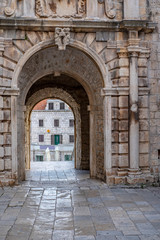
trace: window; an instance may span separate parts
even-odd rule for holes
[[[54,121],[54,127],[59,127],[59,121],[60,120],[56,119]]]
[[[41,155],[36,155],[36,161],[43,161],[43,156]]]
[[[65,104],[64,103],[60,103],[60,110],[64,110],[65,108]]]
[[[72,119],[69,120],[69,125],[70,127],[74,127],[74,120]]]
[[[54,103],[50,102],[48,105],[48,109],[51,110],[55,109],[54,108]]]
[[[41,118],[39,121],[39,127],[43,127],[44,126],[43,121]]]
[[[51,135],[51,145],[56,145],[64,143],[63,142],[63,135]]]
[[[44,135],[39,135],[39,142],[44,142]]]
[[[70,143],[74,143],[74,135],[70,135],[69,137],[69,141]]]

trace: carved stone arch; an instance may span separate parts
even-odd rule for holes
[[[31,87],[42,78],[48,75],[56,76],[57,74],[60,76],[64,75],[70,77],[82,87],[88,99],[88,109],[86,105],[86,113],[90,112],[90,119],[89,121],[90,125],[88,128],[90,132],[88,136],[90,141],[89,150],[90,148],[90,171],[91,177],[97,177],[103,179],[104,177],[104,154],[104,134],[103,130],[104,124],[103,116],[104,112],[103,105],[103,97],[101,93],[102,88],[110,88],[110,82],[107,67],[101,58],[95,51],[84,44],[78,41],[71,40],[65,51],[59,51],[53,40],[48,40],[50,41],[41,42],[27,50],[19,61],[15,69],[12,84],[12,88],[19,88],[20,94],[15,102],[14,108],[17,109],[17,123],[15,120],[12,124],[13,133],[12,137],[13,143],[12,149],[16,151],[16,143],[13,138],[16,138],[16,132],[18,132],[17,140],[20,151],[18,151],[18,155],[14,154],[15,158],[13,162],[17,163],[17,156],[19,161],[23,161],[20,167],[22,171],[20,179],[25,179],[24,175],[25,163],[23,160],[25,149],[23,149],[23,140],[25,146],[25,141],[24,137],[25,133],[25,115],[26,107],[25,103],[28,92]],[[17,126],[20,130],[21,131],[17,131]]]
[[[62,89],[56,88],[46,88],[40,90],[35,93],[29,98],[28,98],[26,103],[25,120],[25,157],[26,169],[30,169],[30,115],[33,109],[36,104],[44,99],[51,98],[61,99],[63,101],[68,104],[71,108],[73,112],[75,119],[75,165],[76,169],[80,169],[81,167],[81,124],[80,107],[72,96]]]
[[[104,82],[104,88],[111,84],[110,83],[110,76],[108,71],[108,67],[104,62],[102,58],[90,47],[89,47],[85,44],[79,41],[72,39],[71,38],[69,45],[67,46],[70,46],[83,52],[90,58],[92,59],[99,69],[100,73],[101,71],[102,78]],[[18,78],[23,66],[24,66],[27,61],[37,52],[45,48],[48,48],[52,46],[55,46],[54,41],[55,40],[48,40],[46,41],[42,41],[32,47],[28,49],[20,59],[14,71],[12,83],[12,87],[15,88],[18,86]]]

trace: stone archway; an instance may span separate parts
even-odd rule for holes
[[[24,178],[25,160],[25,148],[23,147],[25,144],[25,122],[26,100],[29,91],[34,84],[40,79],[48,75],[58,76],[65,75],[73,79],[83,88],[88,98],[88,105],[86,108],[90,113],[90,128],[89,126],[90,133],[89,137],[90,141],[90,171],[91,177],[96,177],[104,179],[105,173],[104,164],[106,153],[104,154],[104,134],[103,129],[104,125],[103,114],[104,111],[103,106],[103,98],[101,95],[101,91],[108,83],[108,78],[106,74],[106,70],[97,59],[98,58],[93,52],[89,50],[87,55],[87,48],[83,48],[82,46],[76,48],[74,43],[67,47],[66,51],[59,51],[55,45],[51,44],[43,43],[45,45],[38,44],[36,52],[34,47],[33,55],[29,49],[30,57],[28,57],[28,51],[26,54],[26,60],[24,56],[21,62],[16,69],[12,87],[18,87],[20,91],[20,94],[17,99],[17,124],[11,125],[14,129],[13,138],[15,135],[17,125],[21,129],[18,133],[17,141],[19,150],[18,152],[17,159],[19,167],[19,178],[23,180]],[[15,145],[13,144],[12,148],[14,149]],[[14,160],[16,163],[16,156]],[[16,105],[16,98],[15,103]]]
[[[80,170],[81,166],[81,124],[80,107],[76,102],[72,96],[62,89],[54,88],[45,88],[43,89],[38,91],[28,98],[26,103],[25,122],[25,136],[26,138],[25,143],[26,141],[25,148],[25,165],[26,169],[30,169],[30,115],[33,109],[36,104],[44,99],[49,98],[59,98],[70,106],[73,112],[75,119],[75,168]]]

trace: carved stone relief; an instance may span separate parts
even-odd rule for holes
[[[104,3],[105,13],[109,19],[110,18],[113,19],[116,15],[116,10],[113,3],[113,0],[99,0],[97,1],[101,4]]]
[[[58,17],[63,17],[67,18],[74,17],[80,18],[78,17],[83,17],[86,12],[86,0],[63,0],[65,1],[59,0],[35,0],[36,2],[36,15],[40,17],[53,17],[51,18]]]
[[[148,13],[152,15],[153,16],[157,15],[159,13],[158,9],[159,11],[160,4],[160,0],[150,0],[149,3],[149,9]]]
[[[17,6],[17,0],[11,0],[9,6],[5,7],[4,11],[5,15],[10,17],[11,16],[14,14]]]
[[[70,40],[70,29],[68,28],[56,28],[55,31],[55,44],[58,45],[58,49],[61,50],[65,50],[67,45],[69,44]]]

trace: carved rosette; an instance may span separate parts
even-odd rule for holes
[[[66,50],[66,46],[69,44],[70,40],[70,29],[68,28],[56,28],[55,31],[55,43],[58,47],[59,50]]]

